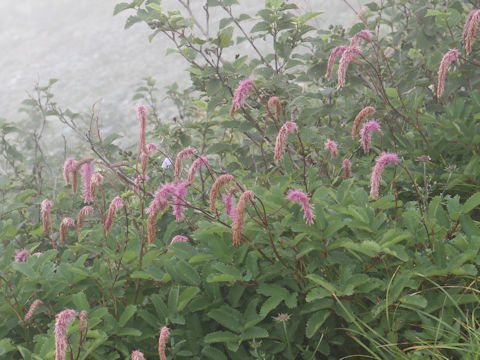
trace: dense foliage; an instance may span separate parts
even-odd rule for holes
[[[236,0],[208,0],[205,9],[206,21],[190,11],[189,2],[179,1],[192,16],[184,17],[180,12],[164,11],[159,0],[119,3],[113,12],[132,11],[125,27],[144,21],[152,30],[151,41],[172,41],[172,52],[185,58],[193,85],[186,92],[171,84],[167,93],[179,112],[172,118],[161,115],[157,81],[148,77],[133,99],[146,105],[137,107],[139,140],[133,148],[121,149],[113,133],[104,138],[95,108],[88,117],[60,108],[52,95],[53,80],[22,104],[25,112],[43,126],[22,129],[3,121],[0,130],[2,164],[0,222],[0,357],[7,359],[53,359],[61,341],[59,323],[67,318],[66,359],[127,359],[135,349],[144,353],[146,359],[166,358],[223,359],[338,359],[350,356],[380,359],[478,359],[480,350],[478,270],[480,266],[480,193],[478,116],[480,112],[478,20],[471,4],[458,1],[386,1],[370,4],[357,16],[361,21],[348,30],[336,26],[322,31],[311,25],[319,13],[301,14],[295,5],[283,0],[269,0],[256,17],[237,13]],[[59,120],[83,142],[77,146],[57,138],[47,140],[65,148],[65,178],[71,184],[78,175],[78,191],[73,193],[70,185],[62,185],[62,161],[44,151],[43,127]],[[226,16],[213,36],[208,25],[208,10],[222,10]],[[339,53],[330,78],[326,74],[330,51]],[[236,45],[247,42],[254,53],[250,56],[236,52]],[[24,319],[36,299],[41,301],[30,319]],[[76,312],[56,316],[67,308]],[[464,29],[466,18],[475,24]],[[445,76],[444,91],[438,72]],[[195,163],[196,174],[186,170]]]

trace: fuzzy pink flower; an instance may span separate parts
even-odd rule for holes
[[[370,197],[375,200],[379,198],[379,189],[382,177],[382,173],[385,167],[386,166],[392,163],[398,164],[399,160],[398,155],[394,153],[385,153],[377,158],[376,163],[373,169],[371,177],[371,184]]]
[[[66,184],[70,184],[70,174],[76,166],[76,162],[75,159],[71,158],[69,158],[64,162],[63,169],[63,176]]]
[[[369,42],[371,42],[373,38],[373,33],[369,30],[361,30],[355,34],[350,43],[350,46],[356,46],[362,40]]]
[[[286,195],[286,199],[293,202],[300,204],[302,206],[304,213],[304,218],[308,224],[313,225],[314,221],[312,220],[314,219],[313,208],[310,203],[310,198],[304,193],[301,190],[297,189],[290,189]]]
[[[180,235],[177,235],[173,237],[170,243],[170,245],[171,245],[178,242],[188,242],[188,238],[184,236]]]
[[[222,194],[222,201],[225,207],[226,214],[234,221],[235,220],[236,210],[236,206],[232,191],[228,190],[226,194]],[[237,190],[236,189],[235,186],[233,189]]]
[[[137,350],[136,350],[132,352],[131,356],[131,360],[145,360],[143,353]]]
[[[444,56],[440,64],[438,71],[437,98],[441,97],[443,93],[444,89],[445,80],[446,74],[448,67],[451,63],[459,58],[460,54],[458,50],[456,49],[450,49]]]
[[[82,175],[83,179],[83,190],[84,202],[86,203],[90,203],[91,201],[91,178],[93,173],[94,167],[92,162],[87,162],[81,166]]]
[[[391,47],[389,47],[385,49],[383,53],[384,58],[385,57],[388,57],[394,53],[394,49]]]
[[[275,96],[271,97],[270,97],[267,103],[267,106],[269,110],[272,108],[275,110],[275,116],[277,117],[281,115],[282,109],[281,103],[279,98]]]
[[[287,121],[280,129],[277,136],[275,145],[274,156],[274,163],[278,163],[283,157],[285,141],[289,133],[297,132],[298,134],[298,128],[297,124],[293,122]]]
[[[330,140],[328,140],[325,144],[325,149],[327,149],[330,153],[330,155],[332,159],[336,157],[337,157],[338,154],[337,145],[334,141]]]
[[[468,34],[470,23],[472,18],[476,11],[479,11],[476,9],[472,9],[467,15],[465,23],[463,28],[462,35],[462,41],[465,42],[467,34]]]
[[[351,167],[351,163],[349,159],[344,159],[342,163],[343,174],[343,178],[346,179],[347,179],[350,177]]]
[[[169,328],[165,326],[161,328],[159,337],[158,346],[159,359],[162,360],[167,360],[165,353],[166,344],[168,340],[170,333],[170,332]]]
[[[31,305],[27,313],[24,318],[24,322],[28,322],[35,312],[39,305],[43,304],[42,300],[36,299]]]
[[[73,219],[69,217],[65,217],[62,221],[60,225],[59,232],[59,237],[60,243],[64,243],[66,236],[67,228],[70,227],[74,227],[75,225],[74,221]]]
[[[371,120],[365,124],[360,132],[361,136],[361,143],[363,147],[364,152],[368,154],[371,142],[371,134],[374,132],[378,132],[381,136],[383,133],[377,121],[373,120]]]
[[[56,349],[55,354],[55,360],[65,360],[65,356],[67,345],[67,330],[69,325],[74,319],[76,315],[76,310],[67,309],[60,313],[56,316],[55,329],[54,331],[55,335],[55,345]]]
[[[476,11],[470,12],[467,16],[467,20],[464,27],[464,34],[465,50],[467,54],[470,54],[472,49],[473,40],[475,35],[478,30],[479,23],[480,19],[480,10],[474,10]]]
[[[15,261],[15,262],[19,263],[20,262],[25,262],[30,255],[30,252],[25,248],[22,249],[16,252]]]
[[[93,199],[96,195],[97,190],[98,186],[102,183],[103,179],[103,176],[99,173],[95,173],[93,174],[92,174],[90,182],[90,190],[91,196]]]
[[[183,207],[186,203],[186,199],[188,182],[184,181],[182,181],[176,185],[174,204],[173,214],[175,215],[177,223],[183,220],[184,219],[183,208]]]
[[[146,146],[146,151],[147,155],[151,156],[150,155],[155,151],[159,149],[158,148],[155,144],[151,143],[148,143]]]
[[[94,211],[92,207],[90,206],[85,206],[79,211],[77,219],[77,229],[79,230],[83,227],[83,223],[85,218],[86,217],[93,214]]]
[[[85,328],[86,328],[88,313],[86,310],[82,310],[78,316],[79,324],[79,328],[81,332],[84,332]]]
[[[253,89],[253,80],[252,80],[248,78],[247,79],[240,81],[240,82],[234,93],[234,96],[232,102],[232,106],[230,111],[230,115],[232,118],[235,112],[235,111],[244,105],[248,93],[250,93]]]
[[[199,168],[203,167],[207,167],[209,164],[208,159],[205,157],[199,157],[193,162],[189,170],[188,175],[188,183],[190,184],[193,182],[195,175]]]
[[[326,75],[327,79],[330,79],[332,74],[334,65],[337,58],[341,56],[347,48],[348,47],[342,46],[338,46],[331,50],[327,64],[327,70]]]
[[[179,152],[177,155],[175,162],[174,171],[175,178],[177,181],[179,177],[182,169],[182,164],[184,159],[189,158],[189,159],[194,155],[194,151],[191,147],[187,147]]]
[[[41,214],[43,227],[44,233],[45,235],[48,231],[48,228],[52,228],[51,211],[52,203],[47,199],[46,199],[42,201],[41,206]]]
[[[145,151],[145,136],[147,121],[147,111],[146,107],[142,105],[138,105],[137,108],[137,114],[140,124],[140,151]]]
[[[232,175],[228,174],[224,174],[220,176],[219,176],[212,185],[210,192],[209,198],[210,206],[210,212],[214,213],[216,210],[216,200],[220,192],[221,188],[225,185],[230,182],[234,182],[236,180],[235,179]]]
[[[367,106],[360,111],[355,118],[353,123],[351,135],[352,135],[352,139],[356,137],[359,133],[361,127],[366,118],[376,112],[376,109],[370,106]]]
[[[124,206],[124,202],[122,198],[118,197],[115,197],[111,202],[109,208],[108,216],[104,224],[104,228],[106,233],[108,234],[113,224],[113,220],[118,210],[122,208]]]
[[[240,245],[242,236],[242,231],[244,224],[244,220],[245,214],[244,214],[246,206],[250,201],[253,202],[254,196],[253,191],[248,190],[243,192],[239,199],[236,209],[236,215],[232,225],[232,245]]]
[[[149,206],[146,211],[149,214],[153,214],[151,213],[157,214],[168,206],[168,196],[174,196],[176,193],[176,185],[173,183],[167,183],[160,189],[154,194],[154,199]]]
[[[341,89],[344,86],[345,82],[346,73],[349,65],[351,61],[361,53],[361,49],[357,46],[350,46],[344,51],[340,60],[339,66],[337,74],[338,75],[338,79],[337,90]]]

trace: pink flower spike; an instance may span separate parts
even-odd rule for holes
[[[86,310],[82,310],[78,316],[79,324],[79,328],[81,332],[84,332],[87,322],[88,313]]]
[[[106,233],[108,234],[113,224],[113,220],[118,210],[122,208],[124,206],[124,202],[122,198],[118,197],[115,197],[110,204],[109,209],[108,216],[104,224],[104,228]]]
[[[86,203],[90,203],[91,201],[91,178],[93,173],[94,167],[92,162],[87,162],[81,166],[82,175],[83,179],[83,188],[84,202]]]
[[[331,50],[328,61],[327,66],[327,70],[326,75],[327,79],[330,79],[332,74],[334,65],[337,58],[341,56],[347,48],[348,47],[342,46],[338,46]]]
[[[231,110],[230,111],[230,116],[233,117],[233,116],[237,109],[238,109],[244,105],[248,93],[250,93],[253,89],[253,80],[252,80],[248,78],[247,79],[240,81],[240,82],[234,93]]]
[[[186,181],[182,181],[176,185],[175,197],[174,202],[174,208],[173,213],[176,217],[176,221],[179,222],[183,220],[184,219],[183,208],[183,207],[186,203],[187,188],[188,184]]]
[[[149,157],[154,151],[158,150],[158,148],[155,144],[151,143],[150,143],[146,145],[146,152]]]
[[[60,225],[59,232],[59,237],[60,243],[64,243],[66,236],[67,228],[70,227],[74,227],[75,225],[75,223],[73,219],[69,217],[67,217],[63,219]]]
[[[188,179],[187,181],[190,185],[193,181],[196,173],[201,167],[207,167],[209,164],[208,159],[205,157],[198,157],[192,164],[189,170],[188,175]]]
[[[344,86],[345,82],[346,73],[349,65],[352,60],[359,55],[360,55],[361,51],[359,47],[357,46],[350,46],[344,51],[340,60],[339,66],[337,74],[338,75],[338,79],[337,90],[339,90]]]
[[[21,262],[25,262],[30,255],[30,252],[25,248],[24,248],[16,252],[15,261],[15,262],[19,263]]]
[[[159,359],[162,360],[167,360],[165,353],[166,344],[168,340],[170,333],[170,332],[169,328],[165,326],[161,328],[159,338],[158,347]]]
[[[63,168],[63,176],[66,183],[66,184],[70,184],[70,172],[72,172],[76,165],[76,161],[72,158],[68,158],[64,163]]]
[[[136,350],[132,352],[131,356],[131,360],[145,360],[143,353],[137,350]]]
[[[146,211],[149,214],[156,214],[161,211],[165,209],[168,205],[168,196],[174,196],[176,193],[176,185],[172,183],[167,183],[160,189],[155,193],[154,198],[150,205]]]
[[[386,166],[392,163],[396,164],[400,161],[397,154],[393,153],[385,153],[377,158],[376,163],[373,169],[371,177],[371,183],[370,198],[377,200],[379,197],[379,189],[382,178],[382,173],[385,167]]]
[[[225,207],[226,214],[234,221],[235,221],[236,210],[236,206],[234,198],[232,193],[230,191],[226,193],[228,194],[222,194],[222,201]]]
[[[184,236],[180,235],[177,235],[173,237],[170,243],[170,245],[171,245],[178,242],[188,242],[188,238]]]
[[[369,42],[371,42],[373,38],[373,33],[369,30],[362,30],[355,34],[350,43],[350,46],[354,46],[359,44],[358,43],[362,40]]]
[[[184,159],[188,158],[189,159],[194,155],[194,151],[191,147],[187,147],[179,152],[177,155],[175,162],[174,171],[175,178],[177,181],[179,177],[182,169],[182,164]]]
[[[451,49],[443,57],[438,70],[437,96],[439,98],[442,96],[444,89],[445,80],[446,74],[448,67],[451,63],[459,58],[460,54],[458,50],[456,49]]]
[[[271,111],[272,111],[271,109],[272,107],[275,111],[275,116],[278,117],[281,115],[282,109],[281,103],[279,98],[275,96],[271,97],[270,97],[267,103],[267,108]]]
[[[48,228],[52,226],[51,219],[51,209],[52,205],[50,201],[46,199],[42,201],[41,206],[41,214],[43,227],[44,233],[45,235],[48,231]]]
[[[330,140],[328,140],[325,144],[325,149],[327,149],[330,153],[332,159],[336,157],[337,157],[338,154],[337,145],[334,141]]]
[[[24,318],[24,322],[28,322],[35,312],[38,306],[44,303],[41,300],[37,299],[31,304],[31,305],[27,313]]]
[[[76,315],[76,310],[67,309],[60,313],[56,316],[55,329],[54,331],[55,335],[55,345],[56,349],[55,354],[55,360],[65,360],[65,356],[67,345],[67,330],[69,325],[74,319]]]
[[[145,136],[147,120],[147,111],[146,107],[142,105],[138,105],[137,108],[137,114],[140,124],[140,151],[144,151],[145,147]]]
[[[302,206],[304,213],[304,218],[308,224],[313,225],[314,221],[312,220],[314,219],[313,208],[310,204],[310,198],[305,193],[298,189],[290,189],[287,194],[286,197],[287,200],[300,204]]]
[[[480,18],[480,10],[476,10],[471,12],[467,15],[467,20],[463,30],[464,34],[465,50],[468,56],[471,52],[472,48],[473,40],[478,29]]]
[[[383,133],[377,121],[373,120],[371,120],[365,124],[360,132],[361,138],[361,142],[364,152],[364,153],[368,153],[370,148],[371,140],[371,134],[374,132],[378,132],[381,136]]]
[[[280,129],[277,136],[275,145],[274,156],[274,163],[278,163],[283,157],[285,141],[289,133],[297,132],[298,134],[298,128],[297,124],[293,122],[287,121]]]
[[[349,159],[344,159],[342,163],[343,174],[343,178],[346,179],[347,179],[350,177],[351,169],[351,163]]]

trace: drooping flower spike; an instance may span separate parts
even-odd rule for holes
[[[360,132],[361,136],[361,142],[364,152],[364,153],[368,153],[370,148],[371,140],[371,136],[373,132],[378,132],[381,136],[383,133],[377,121],[373,120],[372,120],[368,122],[364,125],[364,126]]]
[[[377,200],[379,197],[379,189],[382,177],[382,173],[385,167],[386,166],[392,163],[396,164],[400,161],[396,153],[385,153],[377,158],[376,163],[372,171],[371,179],[371,183],[370,198]]]
[[[188,178],[187,180],[188,184],[194,183],[193,182],[194,178],[197,171],[202,167],[206,167],[210,164],[209,163],[207,158],[203,156],[196,159],[192,164],[189,170],[188,174]]]
[[[76,315],[76,310],[66,309],[60,313],[56,316],[55,329],[54,331],[55,335],[55,360],[65,360],[65,356],[67,345],[67,332],[69,324],[74,320]]]
[[[186,203],[186,199],[188,182],[184,181],[177,183],[176,187],[174,199],[174,208],[173,213],[176,217],[176,221],[179,222],[183,220],[184,219],[183,208],[183,207]]]
[[[475,36],[478,29],[480,18],[480,10],[472,10],[467,16],[467,17],[463,32],[463,36],[465,45],[465,50],[467,54],[471,54],[472,48],[473,40]]]
[[[344,51],[340,60],[339,66],[337,74],[338,75],[338,79],[337,90],[339,90],[344,86],[345,82],[346,74],[348,67],[350,63],[353,59],[361,54],[361,49],[357,46],[350,46]]]
[[[97,191],[98,186],[102,183],[103,179],[103,176],[99,173],[95,173],[91,175],[90,188],[91,197],[94,198],[95,198]]]
[[[305,194],[305,193],[298,189],[290,189],[287,194],[286,197],[287,200],[300,204],[302,206],[304,213],[304,218],[308,224],[313,225],[314,221],[312,220],[314,219],[313,208],[311,204],[310,205],[310,200],[309,196]]]
[[[338,57],[342,56],[342,55],[347,48],[348,47],[342,46],[338,46],[331,50],[327,64],[327,68],[326,77],[328,79],[330,79],[333,71],[334,64]]]
[[[361,30],[355,34],[350,43],[350,46],[354,46],[358,45],[361,40],[368,41],[366,42],[371,42],[373,38],[373,33],[369,30]]]
[[[84,220],[87,216],[92,215],[94,211],[92,207],[90,206],[85,206],[79,211],[77,219],[77,229],[80,230],[82,229]]]
[[[92,198],[91,191],[91,179],[94,169],[93,162],[85,162],[81,167],[82,174],[83,180],[83,190],[84,202],[88,204],[89,203],[90,203]]]
[[[31,319],[35,312],[38,307],[39,306],[44,303],[41,300],[37,299],[31,304],[31,305],[29,309],[24,318],[24,322],[28,322]]]
[[[352,139],[356,137],[359,133],[362,125],[366,118],[368,118],[368,117],[376,112],[375,108],[371,107],[372,106],[368,106],[364,108],[363,108],[357,115],[354,120],[351,133],[352,137]]]
[[[438,70],[437,94],[438,98],[442,96],[444,89],[446,74],[449,65],[460,57],[460,52],[456,49],[451,49],[443,57]]]
[[[270,111],[273,111],[271,110],[273,107],[275,115],[277,117],[279,117],[280,116],[282,112],[282,108],[281,103],[278,97],[274,96],[272,97],[270,97],[267,103],[267,106]]]
[[[52,225],[51,214],[51,209],[52,205],[50,201],[46,199],[42,201],[41,206],[41,214],[43,227],[44,233],[45,234],[47,233],[49,228],[51,229]]]
[[[104,228],[107,235],[110,231],[113,224],[113,220],[118,210],[122,208],[124,206],[124,202],[122,198],[118,196],[114,198],[110,204],[108,214],[108,216],[104,224]]]
[[[131,360],[145,360],[143,353],[137,350],[136,350],[132,352],[131,356]]]
[[[240,245],[241,241],[242,231],[244,223],[244,214],[246,206],[249,201],[253,201],[254,195],[252,191],[248,190],[243,192],[239,199],[236,209],[236,214],[235,219],[232,225],[232,245]]]
[[[158,346],[159,360],[167,360],[165,352],[166,346],[166,344],[170,335],[170,331],[169,328],[165,326],[161,328],[159,337]]]
[[[214,213],[216,209],[216,199],[218,198],[218,194],[219,194],[222,187],[228,183],[236,181],[232,175],[228,174],[225,174],[218,177],[213,184],[210,191],[209,202],[210,200],[210,212]]]
[[[87,321],[88,316],[88,312],[86,310],[82,310],[78,316],[79,326],[80,331],[83,332],[87,327],[88,319]]]
[[[76,162],[75,159],[71,158],[69,158],[64,162],[63,169],[63,176],[66,184],[70,184],[71,180],[70,178],[70,174],[75,167]]]
[[[234,93],[231,110],[230,111],[230,117],[234,117],[233,116],[237,109],[241,108],[244,104],[248,94],[249,93],[253,90],[253,80],[252,80],[248,78],[247,79],[240,81],[240,82]]]
[[[349,159],[344,159],[342,163],[343,174],[343,178],[346,179],[350,178],[351,168],[351,163]]]
[[[70,227],[74,227],[75,225],[75,223],[73,219],[69,217],[65,217],[62,221],[60,225],[59,232],[59,237],[60,243],[64,243],[66,236],[67,228]]]
[[[183,160],[187,158],[191,158],[194,154],[194,150],[190,147],[187,147],[179,152],[177,156],[175,161],[175,165],[174,169],[175,179],[178,180],[182,167]]]
[[[152,244],[155,238],[156,230],[156,221],[158,213],[166,209],[168,205],[168,197],[176,196],[177,190],[177,186],[172,183],[168,183],[164,185],[160,189],[155,192],[154,198],[150,205],[146,211],[149,215],[147,222],[147,232],[148,240],[149,244]]]
[[[238,187],[234,186],[227,190],[225,194],[222,194],[222,201],[225,207],[226,214],[234,221],[235,220],[236,208],[235,201],[233,195],[234,192],[239,190]]]
[[[274,156],[274,163],[278,163],[283,157],[284,150],[286,138],[287,138],[288,134],[295,132],[298,132],[298,126],[293,122],[287,121],[280,129],[277,136],[275,145]]]
[[[329,152],[332,159],[337,157],[338,154],[337,145],[334,141],[330,140],[328,140],[325,144],[325,150],[326,148]]]

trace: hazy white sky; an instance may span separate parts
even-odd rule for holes
[[[165,57],[165,50],[172,45],[160,35],[152,43],[148,42],[149,29],[142,23],[129,30],[123,30],[126,13],[112,17],[113,9],[120,0],[32,0],[12,1],[0,0],[0,13],[2,17],[0,24],[0,85],[0,116],[12,121],[21,121],[22,115],[17,112],[20,103],[37,82],[46,83],[49,78],[59,78],[60,82],[55,85],[54,90],[58,103],[75,111],[86,112],[94,102],[101,100],[103,121],[124,123],[135,118],[134,103],[131,99],[135,89],[139,86],[143,77],[151,75],[156,77],[160,85],[167,85],[173,82],[184,82],[188,77],[183,70],[187,66],[180,58]],[[353,15],[342,0],[310,0],[310,4],[317,10],[325,10],[326,14],[320,16],[319,20],[324,24],[352,21]],[[239,0],[241,5],[233,8],[235,12],[247,12],[252,14],[264,4],[261,0]],[[163,0],[164,6],[175,6],[177,0]],[[202,5],[204,1],[194,0],[191,4]],[[359,0],[353,0],[353,4],[358,6]],[[306,0],[296,0],[300,5]]]

